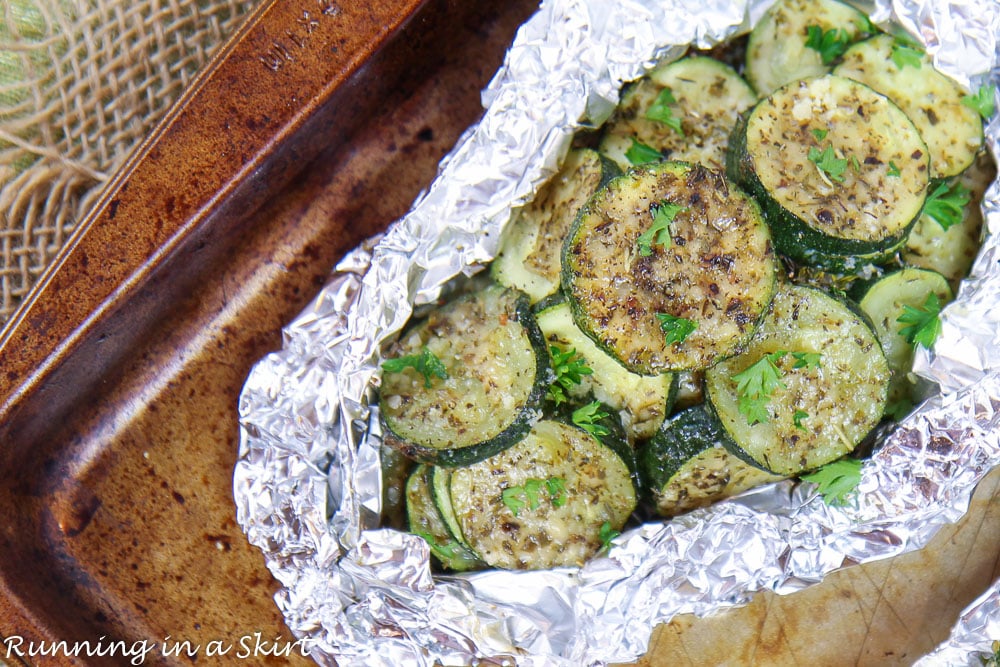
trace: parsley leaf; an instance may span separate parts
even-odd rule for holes
[[[796,360],[793,366],[794,369],[805,368],[819,368],[821,363],[822,353],[802,352],[793,352],[792,355]]]
[[[909,66],[920,69],[922,65],[922,59],[923,53],[918,44],[913,40],[897,37],[892,46],[890,57],[898,69],[902,70],[904,67]]]
[[[547,490],[552,502],[553,506],[558,507],[565,505],[567,498],[567,493],[564,479],[559,477],[552,477],[545,481]]]
[[[793,421],[795,428],[804,431],[808,431],[802,424],[802,420],[807,418],[810,416],[807,412],[797,408],[793,415]]]
[[[431,377],[434,376],[443,379],[448,379],[448,374],[444,365],[427,346],[423,346],[421,353],[408,355],[384,361],[382,365],[383,371],[390,373],[398,373],[407,368],[413,368],[424,377],[424,388],[431,388]]]
[[[950,186],[947,182],[939,183],[935,189],[928,195],[922,211],[937,222],[946,231],[952,226],[961,222],[964,217],[964,209],[971,199],[970,190],[957,181]]]
[[[847,166],[848,160],[836,157],[832,145],[828,144],[821,153],[815,146],[810,148],[808,154],[808,159],[812,162],[824,173],[832,179],[838,182],[844,182],[843,174]]]
[[[781,371],[776,364],[788,351],[778,350],[763,357],[749,367],[732,377],[737,383],[738,405],[739,411],[747,417],[748,424],[767,422],[766,404],[775,390],[786,386],[781,379]]]
[[[827,505],[836,506],[844,505],[847,501],[847,497],[855,490],[861,479],[861,472],[862,462],[858,459],[844,458],[825,465],[810,474],[802,476],[801,479],[818,485],[818,490]]]
[[[655,315],[659,322],[661,329],[666,333],[666,342],[669,344],[683,342],[697,327],[697,322],[685,318],[677,317],[664,313],[656,313]]]
[[[850,154],[848,158],[850,164],[853,169],[856,173],[860,173],[860,166],[859,162],[857,158],[854,154]]]
[[[609,521],[605,521],[600,528],[598,536],[601,542],[601,548],[604,549],[609,547],[612,540],[621,534],[620,531],[613,529]]]
[[[601,403],[596,400],[579,408],[573,412],[571,418],[573,423],[582,428],[592,435],[599,438],[610,433],[608,428],[598,423],[595,423],[609,416],[608,413],[601,411]]]
[[[583,375],[593,375],[593,370],[587,364],[583,356],[576,352],[575,348],[568,351],[561,351],[557,346],[551,345],[550,350],[553,370],[556,376],[553,382],[548,387],[548,398],[558,405],[568,400],[568,392],[576,385],[581,384]]]
[[[661,245],[665,248],[670,246],[671,240],[669,226],[674,220],[677,214],[688,209],[663,200],[650,206],[650,210],[653,215],[653,221],[651,227],[638,238],[638,243],[640,255],[646,257],[653,254],[652,246],[656,244]]]
[[[625,154],[626,159],[634,166],[637,166],[653,162],[657,162],[662,160],[663,156],[661,152],[633,138],[631,138],[631,145]]]
[[[677,101],[673,95],[670,87],[665,87],[659,94],[654,102],[647,111],[645,118],[663,123],[684,137],[685,133],[682,127],[682,119],[673,115],[673,109],[669,106],[677,104]]]
[[[889,161],[888,176],[893,177],[900,177],[901,173],[899,168],[893,161]]]
[[[818,141],[823,141],[826,137],[828,133],[826,129],[815,128],[810,130],[810,131],[816,139]]]
[[[899,330],[899,334],[905,338],[912,345],[920,344],[929,349],[940,333],[942,326],[939,316],[941,308],[940,300],[935,292],[930,292],[923,305],[919,307],[904,305],[904,312],[895,320],[899,323],[907,325]]]
[[[842,55],[847,49],[851,42],[851,38],[848,32],[842,28],[825,31],[818,25],[808,25],[807,30],[807,37],[805,46],[818,52],[824,65],[829,65]]]
[[[562,507],[567,501],[567,495],[564,478],[552,477],[546,480],[531,478],[527,479],[523,485],[513,486],[504,489],[501,493],[501,500],[516,517],[526,504],[532,510],[538,509],[541,504],[541,492],[544,488],[554,507]]]
[[[504,505],[508,507],[516,518],[520,510],[525,506],[525,501],[520,498],[524,495],[524,489],[520,486],[514,486],[503,489],[501,495],[501,499]]]
[[[971,95],[966,95],[961,98],[961,103],[977,112],[983,119],[987,119],[991,117],[995,111],[995,97],[996,89],[993,83],[985,86],[980,87],[976,93]]]

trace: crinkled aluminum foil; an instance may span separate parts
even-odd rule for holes
[[[534,665],[591,665],[634,659],[646,651],[652,627],[682,613],[702,614],[747,601],[756,590],[792,592],[816,582],[843,565],[889,557],[924,546],[940,526],[962,517],[976,483],[1000,460],[1000,256],[1000,191],[994,182],[984,206],[990,235],[969,279],[944,314],[944,332],[933,354],[919,356],[918,369],[946,389],[905,420],[864,467],[862,483],[852,507],[829,508],[805,485],[783,482],[666,522],[643,525],[616,538],[612,550],[580,569],[431,576],[427,544],[421,538],[378,527],[381,499],[378,422],[369,404],[379,347],[406,323],[414,305],[433,301],[452,276],[472,273],[493,257],[504,222],[555,169],[577,128],[602,122],[616,102],[621,82],[636,78],[660,59],[678,57],[690,43],[707,48],[744,29],[758,19],[770,1],[678,0],[552,0],[521,28],[502,68],[484,94],[485,118],[462,137],[432,186],[386,234],[347,256],[316,301],[286,328],[283,349],[260,360],[247,380],[240,400],[241,446],[233,484],[239,522],[283,588],[274,597],[295,636],[307,639],[311,656],[322,664],[358,665],[505,664]],[[871,16],[878,23],[894,20],[924,40],[940,68],[961,82],[999,81],[1000,6],[992,0],[878,4]],[[1000,126],[994,119],[987,139],[996,156]]]

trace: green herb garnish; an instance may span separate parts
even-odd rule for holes
[[[737,382],[738,406],[740,412],[747,418],[748,424],[762,423],[769,421],[766,406],[773,392],[778,389],[786,386],[781,379],[781,371],[776,364],[787,352],[782,349],[766,355],[744,370],[734,375],[733,379]]]
[[[893,161],[889,161],[888,176],[893,177],[900,177],[901,173],[899,168]]]
[[[844,182],[843,174],[846,169],[848,161],[845,159],[837,158],[832,145],[829,144],[821,151],[814,147],[809,148],[808,159],[816,165],[819,170],[837,182]]]
[[[664,200],[659,203],[650,206],[650,211],[654,217],[651,227],[638,238],[639,254],[644,257],[652,255],[654,243],[665,248],[670,246],[671,240],[669,226],[674,220],[677,214],[688,209]]]
[[[891,52],[890,57],[898,69],[902,70],[905,66],[910,66],[920,70],[922,64],[923,51],[919,46],[919,43],[908,37],[896,36],[895,40],[891,48]]]
[[[1000,667],[1000,640],[994,640],[991,644],[990,651],[992,652],[988,655],[981,655],[980,658],[983,667]]]
[[[457,545],[453,542],[449,542],[443,545],[438,543],[432,534],[425,532],[416,532],[415,534],[426,541],[430,549],[431,553],[444,563],[457,557]]]
[[[553,370],[556,376],[553,382],[548,386],[548,396],[557,406],[568,400],[568,394],[574,386],[581,384],[583,376],[593,374],[593,370],[586,363],[585,358],[574,349],[567,351],[561,351],[558,347],[553,345],[550,349]]]
[[[663,156],[661,152],[631,137],[631,145],[624,155],[631,165],[637,166],[653,162],[657,162],[662,160]]]
[[[601,406],[600,402],[596,400],[579,408],[573,412],[571,418],[573,423],[586,431],[592,435],[599,438],[610,433],[609,429],[597,422],[609,416],[609,414],[600,410]]]
[[[676,105],[677,101],[673,95],[670,87],[665,87],[659,94],[654,102],[649,108],[645,116],[648,119],[663,123],[681,135],[686,136],[682,127],[682,119],[673,115],[673,110],[670,105]]]
[[[605,521],[600,528],[598,537],[601,542],[601,548],[604,549],[609,547],[612,540],[621,534],[620,531],[613,529],[609,521]]]
[[[527,505],[532,510],[538,509],[541,504],[541,491],[545,490],[553,506],[560,507],[566,503],[567,497],[564,478],[552,477],[546,480],[531,478],[527,479],[523,485],[513,486],[504,489],[501,493],[501,502],[517,517],[520,511]]]
[[[413,368],[424,377],[424,388],[431,388],[431,376],[443,379],[448,379],[448,374],[444,364],[424,345],[420,354],[413,354],[393,359],[389,359],[383,362],[382,367],[383,371],[390,373],[398,373],[407,368]]]
[[[851,154],[848,158],[849,162],[855,173],[860,173],[860,165],[858,160],[855,155]]]
[[[656,313],[655,315],[659,322],[661,329],[666,333],[666,342],[670,344],[683,342],[697,327],[697,322],[685,318],[677,317],[664,313]]]
[[[847,497],[855,490],[861,479],[861,470],[862,464],[860,460],[851,458],[844,458],[825,465],[810,474],[802,476],[801,479],[818,485],[818,491],[823,497],[825,503],[832,506],[844,505],[847,501]]]
[[[793,420],[794,426],[798,429],[804,431],[808,431],[802,424],[802,420],[803,420],[809,417],[809,415],[807,412],[797,408],[793,415]]]
[[[935,189],[927,196],[922,212],[935,220],[946,231],[952,226],[963,221],[965,207],[971,199],[970,190],[957,181],[950,185],[946,182],[939,183]]]
[[[818,141],[823,141],[828,134],[828,130],[817,128],[815,128],[810,130],[810,131],[816,139]]]
[[[977,112],[984,119],[988,119],[995,113],[995,98],[996,88],[992,83],[979,88],[975,94],[970,95],[966,95],[961,98],[961,103]]]
[[[808,368],[816,368],[820,367],[822,357],[821,353],[803,352],[791,352],[796,361],[793,365],[793,369]]]
[[[818,25],[809,25],[807,29],[807,37],[805,46],[818,52],[824,65],[829,65],[842,55],[847,49],[852,41],[848,32],[842,28],[838,29],[832,29],[825,31]]]
[[[930,292],[923,305],[919,307],[915,307],[908,305],[903,305],[904,313],[897,318],[898,323],[907,325],[899,330],[899,334],[905,338],[911,345],[921,345],[928,349],[932,347],[942,328],[940,317],[941,303],[936,293]]]

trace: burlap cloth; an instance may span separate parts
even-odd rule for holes
[[[259,0],[0,0],[0,169],[0,328],[7,320],[55,256],[106,182],[141,138],[147,134],[196,73]]]

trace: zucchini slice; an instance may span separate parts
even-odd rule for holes
[[[633,139],[659,151],[665,159],[696,163],[721,171],[724,167],[729,135],[740,113],[750,108],[758,99],[750,86],[728,65],[712,58],[701,56],[691,56],[657,68],[625,90],[615,113],[607,123],[599,149],[624,168],[632,166],[627,154],[632,145]]]
[[[777,267],[768,229],[755,202],[719,174],[702,166],[673,162],[665,162],[636,169],[606,185],[581,211],[564,246],[562,280],[577,326],[634,373],[653,374],[707,367],[734,353],[753,333],[773,294]]]
[[[808,47],[810,27],[824,32],[844,30],[843,34],[837,32],[832,36],[838,41],[855,42],[874,29],[865,15],[850,5],[834,0],[779,0],[765,12],[750,34],[747,47],[745,73],[749,82],[761,96],[765,96],[792,81],[828,73],[833,65],[831,60],[825,62],[820,50]]]
[[[884,276],[870,286],[860,301],[860,307],[871,319],[884,351],[892,373],[888,399],[890,405],[903,401],[915,402],[919,400],[917,384],[911,373],[915,347],[900,333],[908,324],[898,321],[908,307],[922,308],[931,293],[935,294],[941,307],[952,299],[953,293],[946,278],[935,271],[917,268],[905,268]]]
[[[834,74],[860,81],[890,99],[904,111],[919,131],[930,153],[930,174],[932,178],[944,178],[956,175],[971,165],[983,144],[984,136],[981,118],[977,111],[960,103],[965,93],[957,83],[934,68],[931,58],[916,47],[901,43],[891,35],[882,34],[854,45],[843,55],[843,62],[834,69]],[[906,49],[909,60],[899,56],[899,49]]]
[[[537,194],[533,201],[520,211],[504,231],[499,252],[492,266],[492,276],[498,283],[524,291],[535,304],[558,291],[560,282],[560,258],[563,242],[580,208],[595,191],[621,172],[613,162],[591,149],[576,149],[568,154],[561,169]]]
[[[865,317],[849,302],[805,285],[784,285],[775,296],[769,313],[746,351],[706,371],[706,397],[734,444],[733,452],[752,463],[779,475],[793,476],[819,467],[852,451],[879,422],[885,409],[890,371],[879,341]],[[754,378],[771,389],[755,394],[752,384],[740,391],[740,381]],[[750,424],[756,408],[763,411],[764,420]]]
[[[640,472],[651,500],[660,515],[670,517],[704,506],[754,487],[783,479],[783,477],[750,465],[730,453],[724,444],[730,439],[714,415],[702,405],[697,405],[677,413],[665,422],[657,433],[638,453]]]
[[[432,554],[444,568],[455,571],[466,571],[484,568],[485,564],[461,541],[453,535],[438,509],[431,488],[432,467],[420,463],[413,471],[407,481],[405,489],[408,523],[410,532],[423,537],[428,543]]]
[[[426,377],[412,367],[395,372],[383,371],[380,395],[381,416],[386,442],[414,460],[446,466],[462,465],[487,458],[521,439],[540,415],[550,373],[544,340],[530,309],[527,297],[520,292],[494,285],[477,292],[463,295],[434,311],[393,344],[388,357],[418,359],[429,352],[443,365],[444,377],[430,373]]]
[[[601,534],[609,529],[620,530],[636,507],[637,495],[630,469],[617,453],[585,430],[556,420],[544,420],[537,423],[525,439],[495,456],[470,466],[452,469],[450,477],[450,498],[464,538],[471,548],[490,566],[507,569],[543,569],[562,566],[579,566],[602,547]]]
[[[564,301],[536,313],[538,324],[549,346],[555,346],[565,353],[573,349],[594,373],[581,376],[581,381],[569,394],[578,403],[590,395],[619,413],[624,430],[630,441],[647,439],[655,433],[671,408],[676,387],[675,374],[667,373],[656,376],[643,376],[629,371],[602,350],[574,324],[569,304]]]
[[[804,263],[826,265],[831,257],[860,256],[869,262],[899,246],[916,220],[925,200],[929,181],[927,149],[912,122],[888,99],[859,82],[831,75],[793,82],[757,104],[733,134],[728,166],[730,176],[758,198],[774,234],[775,243],[780,252]]]
[[[908,237],[902,253],[903,260],[906,264],[937,271],[946,277],[955,291],[958,284],[968,273],[982,243],[983,218],[981,204],[986,190],[996,177],[997,170],[990,155],[985,151],[980,153],[973,165],[957,177],[958,182],[970,191],[970,201],[964,208],[961,222],[945,229],[935,220],[925,213],[921,215]]]

